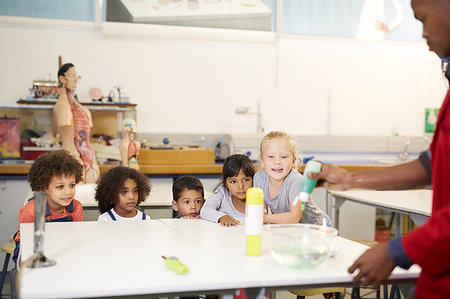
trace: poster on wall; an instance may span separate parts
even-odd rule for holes
[[[0,117],[0,152],[1,158],[20,158],[20,123],[18,117],[8,117]]]

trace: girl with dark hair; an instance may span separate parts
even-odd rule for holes
[[[254,167],[252,162],[246,155],[236,154],[228,157],[224,163],[222,173],[222,178],[219,184],[203,206],[200,213],[201,218],[213,222],[218,222],[224,226],[235,226],[241,223],[238,219],[245,219],[246,190],[253,186],[253,177],[255,173]]]
[[[148,178],[143,174],[134,169],[127,167],[119,166],[111,169],[102,175],[96,189],[95,200],[98,201],[98,207],[101,214],[97,221],[112,221],[135,220],[150,220],[150,217],[137,209],[140,203],[144,201],[150,193],[151,189]]]
[[[62,148],[68,151],[81,162],[84,167],[84,183],[95,183],[99,176],[99,168],[96,159],[95,153],[89,143],[90,128],[92,127],[92,117],[90,111],[74,99],[74,92],[76,91],[79,77],[75,67],[72,63],[67,63],[62,65],[58,72],[58,79],[60,83],[59,96],[54,108],[54,117],[58,130],[58,132],[61,137]]]

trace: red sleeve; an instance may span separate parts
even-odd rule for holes
[[[20,209],[19,214],[19,223],[18,232],[15,238],[13,239],[16,241],[20,241],[20,224],[23,223],[33,223],[34,221],[34,215],[35,205],[33,200],[31,200],[24,206]]]
[[[84,215],[82,205],[80,202],[74,199],[73,202],[74,209],[73,216],[73,221],[84,221]]]
[[[435,276],[440,276],[450,268],[450,261],[449,257],[450,249],[450,206],[448,206],[439,210],[433,211],[432,215],[425,224],[415,229],[410,233],[404,236],[402,242],[406,253],[413,262],[421,266],[422,270],[432,277]]]

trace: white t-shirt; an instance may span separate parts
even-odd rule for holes
[[[118,215],[114,210],[114,208],[113,208],[109,210],[109,211],[102,214],[98,217],[98,221],[114,221],[114,219],[110,216],[109,212],[111,212],[116,220],[119,221],[133,221],[146,220],[150,220],[150,216],[146,214],[146,218],[144,220],[143,218],[143,214],[141,211],[137,210],[137,212],[136,216],[132,217],[123,217]]]

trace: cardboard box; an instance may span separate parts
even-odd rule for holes
[[[179,147],[177,148],[141,148],[139,154],[139,164],[156,165],[194,165],[215,164],[215,151],[209,148],[197,147]]]

